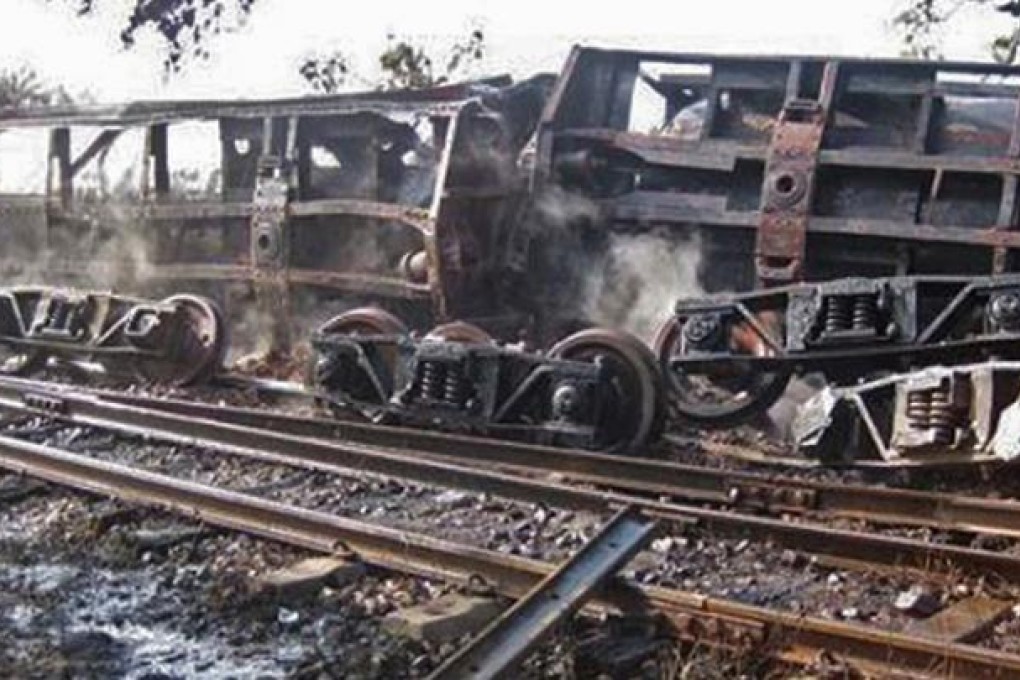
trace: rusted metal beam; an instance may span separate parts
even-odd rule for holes
[[[50,130],[47,171],[46,194],[51,200],[57,198],[57,203],[61,208],[66,209],[70,207],[73,196],[73,174],[71,170],[71,130],[66,127],[60,127]]]
[[[263,118],[267,116],[346,114],[365,112],[396,114],[419,111],[434,115],[449,115],[459,107],[461,101],[471,96],[479,85],[498,87],[507,85],[512,81],[506,75],[481,80],[416,90],[375,91],[325,96],[253,100],[218,100],[140,101],[113,106],[40,108],[27,111],[8,111],[0,115],[0,129],[26,127],[143,125],[195,119],[244,118]]]
[[[104,130],[97,135],[90,144],[71,164],[70,171],[72,175],[76,175],[97,156],[110,148],[113,143],[120,135],[123,130],[117,129],[112,130]]]
[[[413,283],[399,278],[366,274],[290,268],[286,272],[286,278],[292,284],[318,287],[358,293],[376,294],[416,300],[427,299],[431,293],[430,285]],[[146,265],[146,278],[154,280],[199,281],[251,281],[257,278],[256,271],[251,266],[227,264],[176,264],[172,265]],[[80,264],[70,260],[51,260],[47,267],[48,272],[73,278],[83,276]],[[89,264],[92,275],[106,271],[115,272],[122,268],[122,263],[94,260]],[[12,262],[9,271],[13,273],[19,271],[18,264]]]
[[[765,168],[765,183],[762,195],[761,216],[756,236],[755,256],[757,274],[760,282],[775,283],[792,281],[801,277],[806,250],[806,235],[813,205],[818,157],[829,111],[818,101],[794,99],[786,102],[776,122]]]
[[[969,227],[961,225],[940,225],[922,224],[901,220],[828,217],[813,217],[808,224],[808,234],[858,236],[913,242],[942,243],[1016,249],[1020,248],[1020,232],[1003,230],[993,227]],[[610,218],[626,221],[675,223],[678,212],[704,226],[740,230],[754,229],[759,217],[758,211],[738,211],[725,209],[724,202],[713,197],[699,199],[688,195],[663,192],[638,191],[616,200],[599,202],[600,207]]]
[[[323,199],[319,200],[296,201],[290,204],[289,213],[295,217],[318,216],[350,216],[400,222],[425,233],[431,233],[434,228],[432,220],[428,210],[411,206],[363,200],[337,199]]]
[[[633,558],[654,532],[656,523],[632,508],[628,507],[620,511],[574,555],[546,576],[508,610],[479,633],[469,644],[448,660],[429,677],[434,680],[490,679],[508,677],[554,627],[578,610],[597,588]]]
[[[913,622],[905,628],[908,634],[946,642],[964,642],[976,639],[1009,615],[1014,606],[1013,602],[978,594],[955,603],[925,619]]]

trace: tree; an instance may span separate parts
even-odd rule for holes
[[[63,87],[55,87],[46,83],[33,68],[25,66],[16,69],[0,70],[0,110],[11,109],[21,109],[62,104],[71,104],[73,100]]]
[[[324,94],[336,93],[345,85],[350,74],[350,67],[346,55],[339,50],[308,57],[303,61],[298,70],[300,75],[314,91]]]
[[[387,37],[388,45],[379,57],[381,80],[377,85],[378,89],[415,89],[435,86],[467,77],[472,69],[481,63],[485,56],[485,40],[483,28],[476,26],[471,28],[467,36],[456,41],[448,50],[441,68],[437,69],[433,57],[421,46],[404,37],[399,38],[392,34]],[[315,91],[325,93],[337,92],[348,83],[353,74],[348,58],[342,51],[334,50],[305,58],[299,68],[299,73]]]
[[[226,30],[231,30],[250,13],[257,0],[133,0],[133,5],[129,13],[125,15],[120,37],[125,48],[134,45],[138,32],[153,29],[165,42],[167,49],[165,65],[169,71],[178,71],[188,56],[200,58],[208,56],[207,39]],[[92,15],[105,0],[59,0],[72,5],[80,16]]]
[[[893,19],[893,25],[900,34],[906,53],[910,56],[929,59],[941,58],[940,33],[962,9],[975,9],[985,12],[996,13],[1003,18],[1004,31],[992,38],[989,51],[995,60],[1005,63],[1016,63],[1020,46],[1020,0],[907,0]]]

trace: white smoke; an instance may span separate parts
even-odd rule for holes
[[[669,317],[678,298],[703,294],[698,281],[698,269],[701,256],[697,238],[671,239],[659,234],[613,234],[610,238],[609,255],[602,270],[593,272],[587,281],[586,315],[598,324],[624,328],[650,344],[658,327]]]

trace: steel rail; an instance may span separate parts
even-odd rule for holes
[[[625,508],[601,527],[599,532],[512,606],[491,622],[429,676],[428,680],[492,680],[508,678],[549,633],[579,609],[601,584],[613,576],[640,551],[654,531],[656,523],[631,508]]]
[[[638,458],[608,455],[444,433],[355,422],[300,417],[261,410],[96,391],[110,401],[173,412],[194,417],[213,417],[220,422],[271,429],[277,432],[424,452],[443,459],[467,461],[474,465],[484,462],[505,470],[556,475],[618,491],[712,503],[739,509],[854,518],[882,524],[931,527],[946,530],[992,534],[1020,538],[1020,501],[985,498],[948,493],[831,483]],[[0,379],[0,395],[12,395],[31,387]]]
[[[523,596],[556,568],[553,564],[500,553],[288,505],[104,461],[0,435],[0,466],[16,473],[145,506],[177,512],[201,522],[331,554],[343,554],[386,569],[457,582],[469,582],[480,577],[498,592],[514,598]],[[941,642],[864,626],[787,613],[682,591],[636,586],[617,578],[598,595],[602,605],[625,611],[650,611],[662,614],[680,638],[733,647],[756,648],[779,659],[802,664],[814,661],[823,653],[868,669],[975,678],[1020,678],[1020,656],[965,644]]]
[[[652,500],[638,496],[580,488],[565,484],[423,457],[414,452],[305,437],[109,401],[100,396],[36,386],[35,390],[18,392],[16,400],[4,389],[0,389],[0,406],[53,417],[69,422],[123,433],[151,437],[285,465],[343,475],[365,472],[499,495],[516,499],[599,513],[609,513],[630,504],[678,530],[695,523],[709,534],[746,537],[759,541],[770,540],[777,544],[858,565],[919,569],[926,573],[963,571],[974,574],[995,575],[1009,583],[1020,583],[1020,554],[990,551],[884,535],[843,530],[820,525]]]

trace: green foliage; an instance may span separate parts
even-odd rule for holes
[[[442,71],[437,72],[433,60],[422,47],[416,46],[406,38],[397,39],[393,34],[388,36],[388,48],[379,56],[379,62],[383,75],[382,89],[413,89],[437,86],[465,76],[468,71],[483,60],[485,55],[485,41],[483,29],[476,26],[470,30],[468,36],[454,43],[449,50]]]
[[[963,9],[976,9],[980,11],[998,13],[1010,26],[1009,30],[994,37],[990,43],[990,54],[997,61],[1004,63],[1013,63],[1017,60],[1020,43],[1020,1],[986,0],[907,0],[893,18],[893,25],[900,35],[906,56],[928,59],[942,59],[941,42],[941,32],[952,23],[953,18]]]
[[[187,57],[200,58],[208,57],[207,41],[209,37],[229,29],[228,15],[241,20],[250,13],[257,0],[132,0],[133,4],[122,28],[120,38],[126,48],[135,44],[136,36],[142,30],[154,30],[164,41],[167,49],[164,66],[170,71],[178,71],[185,62]],[[104,0],[60,0],[73,5],[80,16],[91,15]]]
[[[404,39],[398,40],[392,34],[388,38],[389,45],[379,57],[379,64],[385,79],[382,87],[386,89],[421,88],[428,87],[434,84],[437,79],[434,73],[432,60],[425,52],[423,48],[416,46]]]
[[[947,19],[940,10],[940,3],[936,0],[910,0],[908,4],[894,16],[893,24],[900,33],[904,44],[905,55],[917,58],[932,59],[941,57],[936,31]]]
[[[327,54],[307,57],[299,67],[299,73],[312,88],[316,92],[327,94],[338,92],[347,81],[350,71],[347,58],[341,51],[334,51]]]
[[[483,61],[485,56],[485,41],[483,29],[474,26],[465,37],[456,41],[449,49],[444,59],[440,60],[442,67],[437,69],[436,60],[424,47],[416,44],[410,39],[389,35],[387,47],[379,56],[381,78],[376,87],[383,90],[428,88],[467,77],[472,69]],[[298,69],[300,75],[315,91],[326,94],[338,92],[353,76],[348,58],[342,51],[337,50],[305,58]]]

